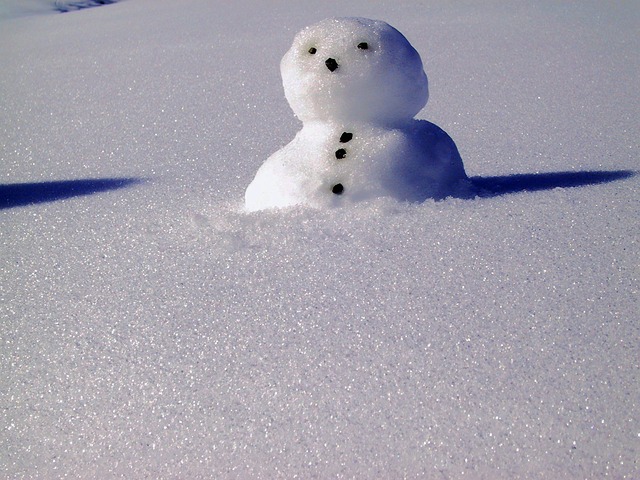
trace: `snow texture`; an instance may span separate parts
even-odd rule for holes
[[[317,121],[367,122],[382,125],[392,125],[413,117],[426,105],[428,97],[428,83],[419,54],[402,34],[385,22],[361,18],[330,18],[305,28],[294,37],[293,44],[281,61],[281,70],[285,95],[291,107],[299,119],[304,122]]]
[[[115,3],[119,0],[0,0],[0,20],[16,18],[26,16],[46,14],[54,12],[63,13],[70,12],[82,9]]]
[[[296,35],[292,46],[281,61],[281,71],[286,98],[297,117],[303,121],[303,128],[289,144],[272,155],[259,170],[245,194],[245,209],[251,211],[305,204],[318,208],[343,205],[388,196],[399,200],[419,202],[429,198],[439,199],[471,192],[462,162],[454,141],[441,129],[428,121],[412,119],[426,104],[428,97],[428,81],[419,55],[403,35],[385,22],[361,18],[330,18],[306,28]]]
[[[486,478],[631,479],[640,477],[640,336],[638,320],[638,227],[640,195],[638,174],[639,2],[439,2],[290,2],[132,0],[60,14],[46,1],[46,13],[4,18],[0,24],[0,405],[0,478]],[[430,102],[416,117],[437,123],[455,139],[470,179],[485,190],[482,197],[406,203],[387,196],[327,211],[296,207],[284,211],[243,213],[243,193],[261,164],[301,129],[282,93],[277,63],[300,29],[335,15],[384,19],[410,37],[429,74]]]

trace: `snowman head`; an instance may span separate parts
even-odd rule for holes
[[[334,18],[325,20],[304,29],[295,36],[292,46],[281,61],[281,71],[286,98],[294,112],[301,121],[323,121],[392,123],[410,119],[425,106],[428,98],[428,81],[419,55],[403,35],[385,22],[360,18]]]

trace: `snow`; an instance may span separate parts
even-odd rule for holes
[[[638,277],[638,108],[638,3],[406,2],[390,5],[361,2],[249,2],[128,0],[74,12],[6,15],[0,24],[0,149],[3,207],[0,211],[0,473],[10,478],[637,478],[640,471]],[[406,204],[388,197],[328,211],[297,208],[284,212],[241,213],[244,191],[262,162],[301,129],[282,93],[278,63],[299,29],[334,15],[380,18],[401,30],[421,54],[430,82],[430,104],[417,116],[440,125],[455,139],[469,175],[487,188],[484,197]],[[7,196],[17,193],[36,202],[25,206]]]
[[[46,14],[54,12],[59,12],[64,13],[82,9],[115,3],[117,0],[19,0],[3,0],[0,4],[0,20],[20,17],[25,16]]]
[[[401,201],[421,202],[427,199],[441,199],[452,196],[471,198],[474,190],[466,176],[457,148],[449,136],[437,126],[424,120],[409,119],[393,127],[380,127],[368,122],[350,122],[343,124],[336,120],[325,122],[307,122],[290,143],[270,156],[260,168],[245,192],[245,211],[249,212],[302,205],[323,209],[341,207],[388,196]],[[347,143],[338,140],[346,135],[354,135]]]
[[[366,121],[379,124],[391,124],[411,118],[426,105],[428,97],[428,83],[419,54],[402,34],[385,22],[362,18],[329,18],[305,28],[294,37],[292,46],[285,54],[281,62],[281,71],[285,95],[291,107],[301,121]]]
[[[294,113],[303,123],[303,127],[290,143],[270,156],[260,168],[245,192],[245,210],[249,212],[300,205],[322,208],[338,207],[388,196],[403,201],[421,202],[427,199],[442,199],[449,196],[471,196],[472,189],[455,143],[442,129],[428,121],[412,119],[426,104],[428,97],[428,83],[419,55],[403,35],[385,22],[355,17],[326,19],[299,32],[280,63],[285,95]]]

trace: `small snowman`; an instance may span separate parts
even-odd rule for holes
[[[412,118],[426,105],[428,98],[428,82],[419,54],[402,34],[385,22],[361,18],[335,18],[322,21],[300,31],[280,63],[285,95],[294,113],[303,123],[302,128],[290,143],[269,157],[260,168],[245,193],[245,210],[252,211],[298,205],[326,208],[382,197],[391,197],[404,201],[418,202],[429,198],[440,199],[453,195],[463,195],[468,183],[461,158],[454,142],[441,128],[429,122]]]

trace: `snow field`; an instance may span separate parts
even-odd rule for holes
[[[553,188],[557,175],[540,191],[526,192],[527,181],[515,194],[408,204],[382,198],[335,210],[241,213],[243,193],[259,166],[301,128],[284,99],[277,65],[296,32],[322,18],[355,15],[383,19],[401,30],[422,55],[430,82],[430,104],[417,116],[438,123],[455,139],[470,176],[637,170],[637,7],[633,2],[602,8],[597,1],[578,5],[408,2],[390,8],[368,3],[274,3],[269,9],[254,3],[130,1],[67,13],[5,19],[0,26],[0,149],[2,185],[98,178],[141,179],[128,187],[0,210],[0,473],[9,478],[485,478],[636,478],[640,451],[637,299],[638,175],[603,183],[592,180],[577,188]]]

